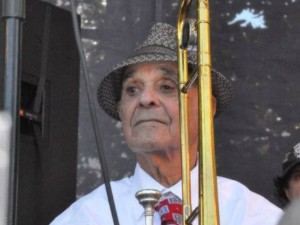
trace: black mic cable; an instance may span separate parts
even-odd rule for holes
[[[119,223],[112,191],[109,178],[107,166],[105,158],[105,154],[101,150],[100,146],[103,146],[100,133],[99,124],[97,120],[95,107],[94,102],[92,96],[92,90],[88,73],[87,65],[84,51],[79,30],[78,20],[76,10],[75,0],[70,1],[74,33],[81,61],[83,72],[85,84],[87,92],[88,103],[90,110],[90,114],[92,122],[92,125],[96,140],[97,150],[99,157],[101,169],[106,190],[108,198],[110,208],[113,220],[115,225],[119,225]]]

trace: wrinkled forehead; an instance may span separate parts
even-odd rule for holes
[[[139,74],[142,70],[145,71],[145,68],[151,70],[149,69],[154,69],[158,71],[158,72],[167,76],[170,76],[172,79],[177,80],[177,64],[178,63],[169,61],[163,62],[164,61],[160,62],[148,62],[140,63],[132,65],[126,67],[124,71],[123,76],[122,82],[123,82],[127,79],[134,76],[135,74]]]

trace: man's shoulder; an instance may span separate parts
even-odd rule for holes
[[[104,202],[108,199],[107,195],[106,186],[103,184],[88,194],[82,197],[77,201],[80,201],[85,202],[94,201],[99,203],[99,201],[101,202],[105,201]],[[110,182],[110,186],[112,190],[114,198],[118,198],[119,195],[123,195],[126,192],[130,191],[131,185],[129,178],[124,178],[119,180]]]
[[[218,186],[219,194],[222,196],[226,196],[224,197],[229,198],[240,199],[238,200],[244,199],[252,202],[255,200],[259,200],[274,205],[270,202],[264,197],[256,193],[251,190],[246,186],[238,181],[223,177],[218,177]]]
[[[218,185],[225,185],[234,184],[244,186],[243,184],[235,180],[221,176],[218,176],[217,179]]]
[[[275,205],[264,197],[252,191],[247,187],[243,184],[237,181],[222,177],[218,177],[218,186],[219,202],[221,211],[226,214],[232,214],[232,218],[238,215],[245,219],[246,224],[260,224],[263,220],[267,224],[276,224],[282,214],[282,210]]]
[[[86,224],[99,224],[100,220],[102,224],[112,224],[110,209],[108,198],[105,185],[103,184],[88,194],[81,197],[55,219],[51,225],[72,225],[80,225],[84,222]],[[118,181],[113,181],[110,183],[113,194],[114,200],[120,198],[117,196],[128,196],[127,193],[129,193],[131,185],[128,178],[124,178]]]
[[[223,177],[218,176],[217,179],[218,189],[220,194],[222,194],[229,195],[233,193],[236,197],[239,194],[246,194],[250,192],[251,192],[248,187],[238,181],[231,179]]]

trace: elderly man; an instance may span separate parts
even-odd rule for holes
[[[137,164],[133,176],[111,183],[118,216],[121,225],[145,225],[144,210],[135,197],[136,192],[143,189],[157,189],[163,194],[170,193],[175,196],[181,196],[181,169],[178,90],[177,73],[177,62],[176,29],[168,24],[160,23],[154,25],[146,39],[130,57],[115,67],[100,83],[98,91],[98,98],[100,105],[107,114],[122,122],[125,139],[130,149],[136,154]],[[220,214],[221,225],[275,225],[281,215],[281,210],[262,197],[250,191],[240,183],[226,178],[217,177]],[[104,186],[101,186],[94,191],[76,202],[55,220],[51,225],[86,225],[112,225],[113,223]],[[197,83],[189,89],[189,100],[190,162],[192,166],[191,175],[192,210],[198,205],[198,106]],[[213,103],[215,116],[219,115],[231,100],[231,83],[220,73],[212,71],[213,91]],[[196,66],[196,55],[192,53],[189,56],[189,66],[191,70]],[[162,222],[158,212],[154,212],[154,225],[167,224]],[[193,224],[198,224],[197,218]],[[177,224],[174,220],[171,224]]]
[[[300,198],[300,143],[298,143],[287,153],[286,154],[282,164],[282,172],[281,176],[277,176],[274,180],[274,184],[276,188],[277,194],[277,195],[282,206],[286,206],[289,202],[293,200],[293,199]]]

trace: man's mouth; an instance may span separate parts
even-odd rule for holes
[[[143,120],[138,120],[135,124],[135,126],[145,123],[158,123],[165,124],[165,122],[161,120],[157,119],[141,119]]]

